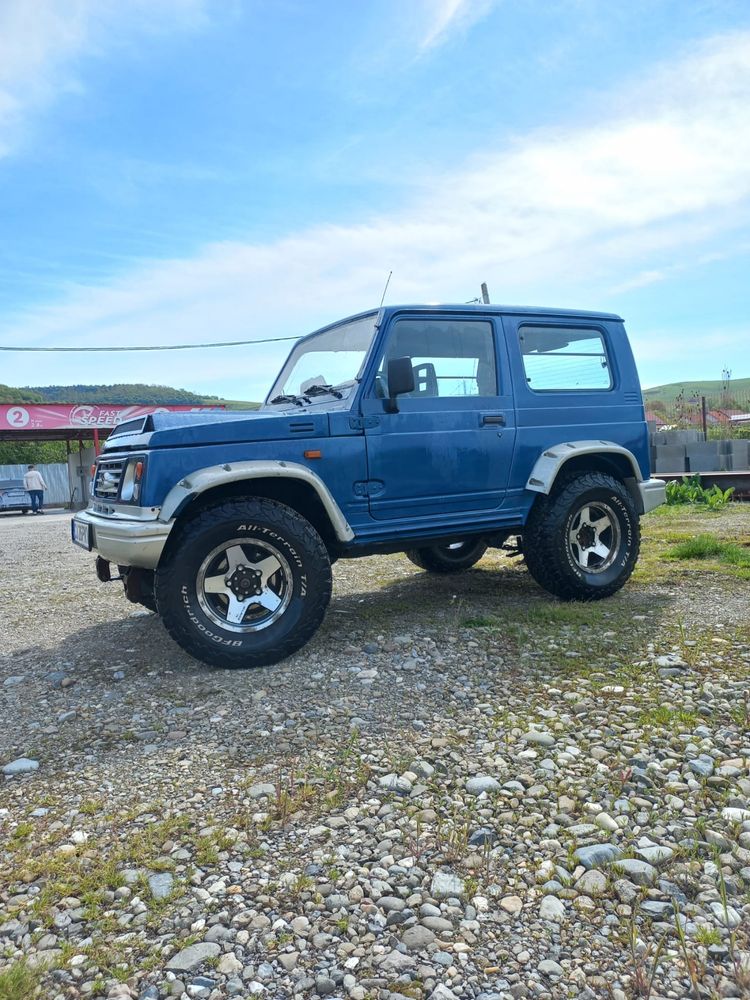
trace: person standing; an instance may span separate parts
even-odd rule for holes
[[[29,465],[27,473],[24,476],[24,487],[29,493],[31,497],[32,511],[35,514],[43,514],[43,495],[45,490],[48,489],[47,485],[41,474],[34,465]]]

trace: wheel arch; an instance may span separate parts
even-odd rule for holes
[[[643,500],[639,486],[643,479],[639,464],[633,453],[623,446],[609,441],[579,441],[562,443],[547,449],[538,458],[526,483],[526,489],[541,495],[550,495],[559,482],[573,473],[600,472],[610,475],[622,482],[627,489],[639,514],[644,513]]]
[[[295,510],[313,525],[329,548],[353,540],[354,533],[327,487],[319,477],[308,468],[299,464],[277,461],[249,461],[205,468],[189,475],[174,486],[165,499],[160,514],[160,520],[171,521],[189,517],[213,503],[229,498],[250,496],[276,500]]]

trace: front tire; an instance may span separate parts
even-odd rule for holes
[[[447,574],[463,571],[473,566],[480,560],[487,550],[487,544],[481,539],[468,539],[461,541],[411,550],[406,551],[407,558],[418,567],[429,572]]]
[[[629,493],[621,482],[603,473],[589,472],[564,480],[552,495],[539,497],[531,511],[523,536],[523,552],[531,575],[544,589],[561,599],[587,601],[608,597],[620,589],[630,577],[638,557],[640,538],[639,518]]]
[[[272,664],[292,654],[309,640],[320,625],[330,598],[332,583],[329,555],[315,528],[297,512],[276,501],[259,498],[228,500],[208,507],[176,529],[176,535],[155,578],[156,599],[159,612],[170,635],[190,654],[209,664],[222,667],[246,668]]]

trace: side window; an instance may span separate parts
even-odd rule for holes
[[[605,390],[612,388],[613,381],[603,338],[600,332],[594,329],[522,325],[519,330],[519,339],[527,383],[533,391]]]
[[[376,379],[375,392],[377,396],[387,396],[386,374],[388,361],[395,358],[410,357],[414,371],[416,389],[408,395],[413,398],[430,397],[497,396],[497,376],[492,326],[488,321],[429,319],[398,319],[390,333]]]

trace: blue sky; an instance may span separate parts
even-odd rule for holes
[[[625,315],[644,385],[696,377],[750,376],[750,7],[745,0],[657,0],[614,3],[595,0],[318,0],[34,0],[4,0],[0,5],[0,344],[38,346],[162,344],[290,336],[377,304],[390,269],[389,301],[467,301],[486,280],[494,301],[613,310]],[[286,345],[151,354],[65,355],[0,354],[0,382],[15,384],[146,381],[239,398],[261,398],[286,352]]]

